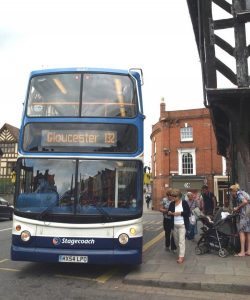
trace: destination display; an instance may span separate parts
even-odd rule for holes
[[[104,124],[70,123],[31,123],[26,125],[24,132],[22,146],[24,151],[41,153],[45,152],[62,153],[92,153],[96,152],[103,153],[134,153],[137,148],[137,130],[136,126],[129,124]]]
[[[42,130],[42,135],[41,144],[43,147],[60,146],[71,146],[84,147],[88,146],[93,147],[117,147],[117,132],[108,130]]]

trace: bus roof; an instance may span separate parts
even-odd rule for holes
[[[97,68],[77,67],[79,68],[60,68],[48,69],[34,70],[30,73],[30,77],[41,75],[59,73],[66,73],[83,72],[100,73],[119,74],[127,75],[131,75],[141,82],[141,85],[143,85],[143,74],[141,69],[139,68],[132,68],[127,70],[121,69],[98,68]]]
[[[47,69],[35,70],[31,72],[31,76],[44,74],[53,73],[63,73],[82,72],[93,72],[100,73],[98,72],[107,73],[112,73],[127,74],[125,75],[129,74],[129,70],[114,69],[104,68],[94,68],[81,67],[77,68],[61,68]]]

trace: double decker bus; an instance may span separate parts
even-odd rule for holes
[[[142,71],[135,69],[125,70],[72,68],[70,69],[56,69],[33,71],[30,76],[20,131],[19,148],[19,156],[17,161],[11,253],[12,260],[24,261],[85,263],[94,264],[140,264],[142,259],[142,238],[143,234],[142,223],[143,199],[143,115],[141,87],[143,83]]]

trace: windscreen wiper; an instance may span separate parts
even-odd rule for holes
[[[113,219],[111,215],[102,207],[100,206],[96,206],[96,208],[102,215],[106,217],[106,221],[107,220],[111,221]]]
[[[39,213],[38,218],[38,219],[42,220],[45,215],[53,208],[57,205],[57,202],[55,202],[53,203],[46,208],[41,212]]]

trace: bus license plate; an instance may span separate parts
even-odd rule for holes
[[[59,262],[77,263],[88,263],[88,256],[72,256],[64,255],[60,255],[59,258]]]

